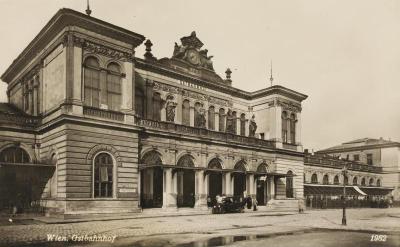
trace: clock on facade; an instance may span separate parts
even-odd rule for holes
[[[195,65],[199,64],[200,60],[198,52],[194,50],[189,50],[187,53],[187,57],[189,62]]]

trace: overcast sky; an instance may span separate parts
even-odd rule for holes
[[[320,149],[358,138],[368,137],[400,140],[400,1],[396,0],[330,0],[307,0],[302,1],[266,0],[255,1],[209,0],[194,1],[186,0],[153,1],[149,0],[91,0],[92,16],[139,33],[150,39],[154,45],[153,54],[159,58],[172,56],[174,42],[180,43],[180,37],[189,35],[194,29],[213,59],[214,66],[218,74],[225,78],[224,70],[229,66],[232,70],[233,86],[250,91],[257,90],[269,86],[269,63],[273,60],[274,82],[310,96],[303,104],[302,119],[302,141],[305,148]],[[83,12],[86,7],[86,0],[0,0],[0,28],[1,38],[0,55],[0,70],[2,74],[12,62],[58,10],[63,7],[71,8]],[[0,101],[6,101],[6,84],[0,81]],[[144,49],[143,44],[136,52],[136,56],[143,57]]]

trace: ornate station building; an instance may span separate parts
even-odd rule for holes
[[[301,141],[301,103],[308,96],[278,85],[248,93],[232,86],[231,71],[227,68],[225,78],[221,78],[214,70],[210,55],[194,32],[183,38],[171,48],[172,57],[157,59],[151,52],[152,42],[141,35],[84,14],[68,9],[60,9],[14,61],[1,77],[7,84],[8,103],[0,104],[0,207],[6,208],[16,204],[25,205],[41,204],[49,212],[67,215],[93,213],[111,213],[134,212],[149,208],[174,209],[185,207],[192,207],[200,210],[206,206],[208,196],[214,199],[216,195],[249,196],[257,199],[260,205],[269,204],[273,207],[297,206],[297,199],[303,198],[304,157]],[[143,59],[135,56],[135,49],[143,43],[147,48]]]

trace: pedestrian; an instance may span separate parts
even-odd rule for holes
[[[299,199],[298,201],[299,213],[304,213],[304,200],[303,199]]]
[[[207,198],[207,206],[209,209],[212,205],[211,204],[211,198],[209,195]]]
[[[247,209],[251,209],[252,207],[252,199],[249,195],[246,199],[246,201]]]
[[[253,211],[257,211],[257,206],[258,202],[256,198],[254,198],[253,203]]]

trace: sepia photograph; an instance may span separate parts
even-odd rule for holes
[[[0,247],[60,247],[64,246],[123,247],[208,247],[219,246],[242,247],[292,247],[400,247],[400,0],[201,0],[0,0],[0,202]]]

